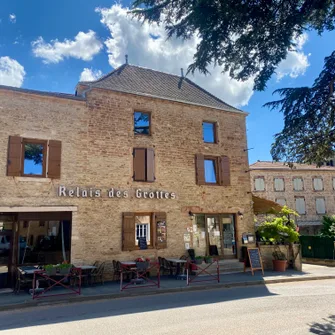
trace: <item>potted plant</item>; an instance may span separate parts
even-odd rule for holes
[[[47,265],[44,268],[44,269],[48,276],[56,275],[57,271],[57,270],[56,266],[55,266],[51,264]]]
[[[210,256],[206,256],[204,257],[205,263],[207,263],[208,264],[213,262],[213,258]]]
[[[66,264],[61,264],[58,266],[59,272],[61,275],[65,275],[69,274],[70,271],[72,267],[72,264],[70,264],[64,263]]]
[[[285,255],[282,251],[278,250],[277,250],[272,253],[274,259],[273,260],[273,267],[274,271],[278,271],[282,272],[286,271],[287,264],[287,260]]]
[[[203,260],[203,257],[201,256],[196,256],[195,259],[195,263],[198,264],[202,264]]]

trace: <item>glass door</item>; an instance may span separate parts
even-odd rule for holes
[[[225,258],[236,258],[236,249],[235,230],[235,226],[234,215],[228,214],[225,214],[221,215],[222,230],[223,238],[223,251]]]
[[[208,254],[211,255],[222,255],[222,238],[220,226],[220,219],[219,221],[220,216],[216,215],[206,215],[206,222],[208,237]]]
[[[11,266],[12,244],[12,222],[4,221],[0,216],[0,289],[5,288],[10,286],[10,276]]]

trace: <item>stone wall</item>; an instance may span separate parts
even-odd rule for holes
[[[237,218],[237,240],[239,253],[241,233],[254,231],[248,164],[245,121],[245,114],[229,112],[133,95],[100,90],[93,90],[88,93],[86,102],[0,90],[0,143],[0,206],[78,206],[72,217],[72,263],[92,263],[97,260],[110,262],[114,259],[131,260],[138,256],[152,257],[163,256],[178,257],[185,252],[184,235],[191,224],[188,212],[201,213],[243,213],[243,219]],[[10,135],[42,139],[53,139],[62,141],[61,180],[33,178],[6,177],[6,167],[8,139]],[[122,212],[167,212],[167,249],[157,250],[152,249],[127,252],[121,252]],[[195,175],[195,157],[197,153],[219,156],[226,155],[231,158],[231,186],[197,186]],[[150,147],[155,149],[156,179],[154,183],[133,182],[132,177],[132,151],[134,147]],[[152,112],[152,136],[133,136],[133,114],[134,110]],[[59,197],[56,190],[59,186],[101,189],[103,196],[98,198]],[[219,144],[205,144],[202,139],[202,120],[210,120],[218,123]],[[136,199],[133,193],[135,189],[176,192],[176,199]],[[129,198],[108,198],[105,191],[113,187],[120,190],[129,190]]]
[[[273,270],[273,262],[272,264],[273,257],[272,253],[279,248],[281,252],[285,253],[287,260],[289,257],[289,246],[287,245],[261,245],[259,246],[263,264],[263,266],[265,270]],[[300,245],[298,244],[294,244],[293,247],[295,257],[296,255],[295,262],[295,270],[302,271],[302,262],[300,249]]]

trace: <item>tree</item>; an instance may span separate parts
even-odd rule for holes
[[[270,152],[275,160],[284,160],[288,162],[315,163],[320,166],[328,159],[334,155],[335,147],[335,89],[334,85],[335,81],[335,50],[330,56],[325,59],[325,64],[323,70],[315,81],[312,87],[288,88],[279,89],[274,92],[279,94],[282,99],[264,104],[272,109],[280,109],[284,116],[284,129],[279,133],[275,135],[275,141]]]
[[[295,39],[308,29],[315,29],[320,34],[325,31],[335,30],[335,2],[331,0],[263,0],[257,1],[232,0],[133,0],[132,12],[137,18],[165,25],[168,37],[176,36],[177,38],[188,39],[194,36],[198,36],[200,40],[192,63],[187,70],[193,72],[197,70],[206,74],[208,66],[213,63],[224,67],[224,71],[228,71],[232,78],[240,80],[246,80],[251,77],[255,77],[255,90],[262,90],[266,87],[266,83],[274,72],[276,67],[286,56],[288,51],[295,48]]]
[[[131,13],[139,19],[164,25],[169,38],[173,36],[184,39],[188,39],[194,36],[200,37],[193,63],[189,65],[188,72],[200,71],[206,75],[210,64],[223,66],[223,70],[228,72],[232,78],[244,81],[251,77],[255,79],[254,90],[264,90],[268,81],[281,61],[286,58],[288,51],[295,48],[297,38],[308,30],[315,30],[319,33],[335,30],[335,0],[262,0],[258,1],[234,0],[134,0]],[[322,164],[335,154],[334,104],[335,56],[334,51],[325,61],[325,66],[312,87],[290,88],[277,90],[282,99],[265,105],[273,109],[279,108],[283,112],[285,125],[283,131],[275,135],[275,142],[270,150],[274,160],[283,160],[290,163],[297,162]]]

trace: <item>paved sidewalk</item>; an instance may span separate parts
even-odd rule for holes
[[[83,287],[81,296],[76,296],[72,295],[46,298],[34,300],[26,291],[22,291],[17,295],[10,293],[0,294],[0,311],[51,304],[67,303],[94,300],[120,298],[138,295],[144,295],[179,292],[197,290],[237,287],[239,286],[262,285],[277,283],[312,280],[335,279],[335,269],[330,267],[320,266],[307,264],[303,264],[303,272],[288,270],[284,273],[271,271],[265,271],[264,277],[260,271],[256,271],[253,277],[250,271],[243,273],[220,274],[220,284],[215,281],[210,281],[198,283],[192,283],[187,288],[185,280],[178,280],[163,276],[161,278],[161,288],[153,287],[131,289],[120,292],[120,287],[119,282],[109,282],[104,285],[98,285],[91,287]],[[206,279],[205,276],[200,279]]]

